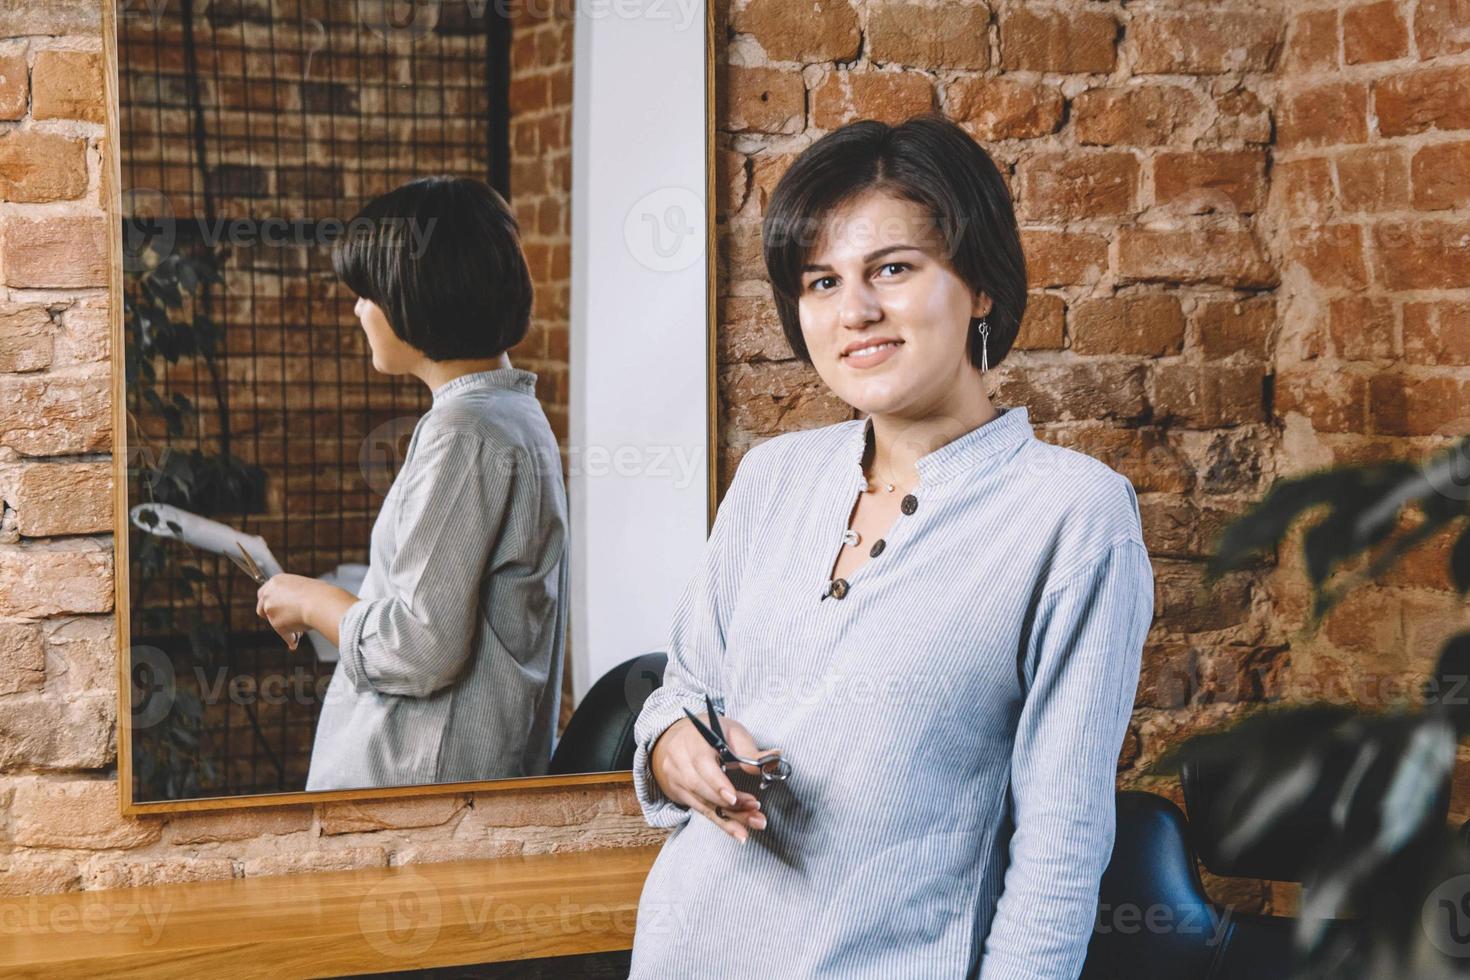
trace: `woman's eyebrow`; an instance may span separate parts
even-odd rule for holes
[[[864,264],[870,263],[883,256],[896,251],[910,250],[923,251],[917,246],[906,244],[894,244],[871,252],[863,257]],[[817,271],[833,271],[831,266],[825,264],[809,263],[802,266],[801,273]]]

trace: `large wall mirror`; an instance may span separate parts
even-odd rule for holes
[[[658,674],[639,665],[662,649],[677,593],[696,565],[713,511],[711,128],[710,24],[705,4],[654,1],[602,5],[553,0],[171,0],[110,10],[110,133],[118,146],[109,195],[118,231],[114,276],[121,787],[125,812],[215,808],[628,779],[629,774],[557,753],[591,693],[611,689],[634,711]],[[331,250],[364,203],[414,179],[437,175],[482,179],[511,205],[536,294],[528,335],[507,352],[513,371],[536,375],[531,391],[555,439],[566,498],[566,632],[554,664],[508,661],[500,667],[546,695],[513,709],[439,685],[422,698],[355,680],[352,717],[319,724],[343,666],[340,649],[313,630],[292,650],[257,612],[257,573],[311,576],[357,595],[374,562],[375,528],[434,394],[417,378],[377,370],[350,290],[334,275]],[[450,754],[487,760],[446,780],[364,776],[323,781],[323,759],[339,754],[330,740],[375,738],[371,726],[399,714],[444,720],[465,705],[485,716],[484,740],[550,723],[556,735],[540,755],[435,743],[386,748],[428,761]],[[474,633],[539,614],[506,607],[505,602],[451,639],[479,657],[512,643]]]

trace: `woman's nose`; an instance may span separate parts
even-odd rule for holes
[[[857,327],[876,320],[882,315],[875,292],[865,283],[849,288],[843,298],[840,313],[841,325],[845,327]]]

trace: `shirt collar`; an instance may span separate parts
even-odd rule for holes
[[[998,416],[961,435],[918,459],[916,465],[922,488],[934,487],[960,474],[972,471],[983,460],[1035,437],[1025,405],[999,409]],[[872,431],[872,421],[870,417],[853,422],[847,449],[848,458],[856,481],[866,487],[862,463]]]
[[[518,390],[534,395],[537,376],[535,372],[515,367],[506,367],[462,375],[447,382],[432,391],[432,395],[435,405],[446,398],[468,391],[494,387]]]

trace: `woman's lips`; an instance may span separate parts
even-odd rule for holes
[[[854,368],[863,369],[874,367],[884,362],[894,355],[902,344],[902,342],[890,343],[881,344],[876,350],[850,353],[842,357],[843,362]]]

